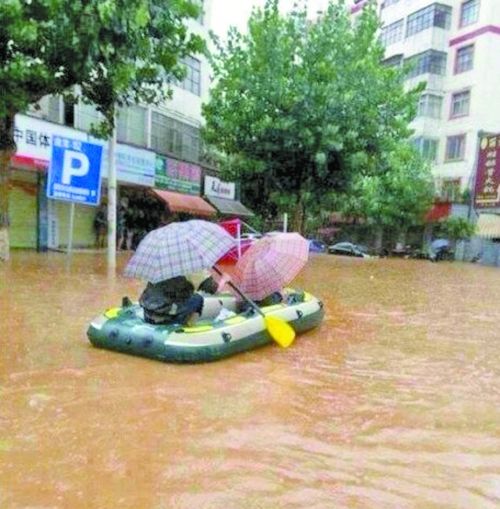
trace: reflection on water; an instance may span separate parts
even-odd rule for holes
[[[500,504],[500,333],[500,272],[496,269],[456,263],[432,264],[426,261],[349,259],[324,255],[315,256],[297,283],[325,300],[327,315],[321,328],[298,339],[290,351],[271,346],[212,364],[189,366],[170,365],[92,348],[84,336],[88,321],[104,309],[120,302],[122,295],[137,296],[142,284],[121,277],[108,279],[103,255],[75,254],[70,267],[60,254],[15,253],[9,265],[0,265],[0,508],[52,508],[257,509],[267,508],[498,508]]]

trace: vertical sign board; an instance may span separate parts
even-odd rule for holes
[[[60,136],[53,136],[52,145],[52,154],[49,167],[47,185],[47,197],[54,199],[94,206],[98,206],[100,199],[102,147],[101,145],[68,138]]]
[[[494,208],[500,206],[500,134],[481,138],[478,157],[478,163],[476,172],[475,195],[475,208]]]

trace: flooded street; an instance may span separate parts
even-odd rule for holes
[[[104,254],[76,254],[69,268],[64,255],[17,252],[8,264],[0,265],[0,508],[5,509],[49,509],[128,508],[132,509],[411,508],[498,508],[500,504],[500,270],[468,264],[391,259],[368,260],[316,255],[296,283],[324,300],[327,314],[321,328],[299,337],[288,351],[273,345],[212,364],[172,365],[93,348],[85,337],[87,323],[104,309],[119,304],[125,294],[137,299],[142,283],[124,278],[107,279]],[[120,254],[120,269],[129,257]]]

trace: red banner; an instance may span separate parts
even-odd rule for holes
[[[500,206],[500,134],[497,135],[484,137],[480,141],[480,148],[478,158],[478,164],[476,173],[475,196],[475,208],[494,208]]]

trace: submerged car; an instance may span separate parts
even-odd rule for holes
[[[327,247],[325,243],[317,239],[308,239],[309,243],[309,251],[312,252],[322,253],[326,251]]]
[[[339,242],[328,247],[328,253],[332,254],[365,258],[370,258],[367,247],[349,242]]]

